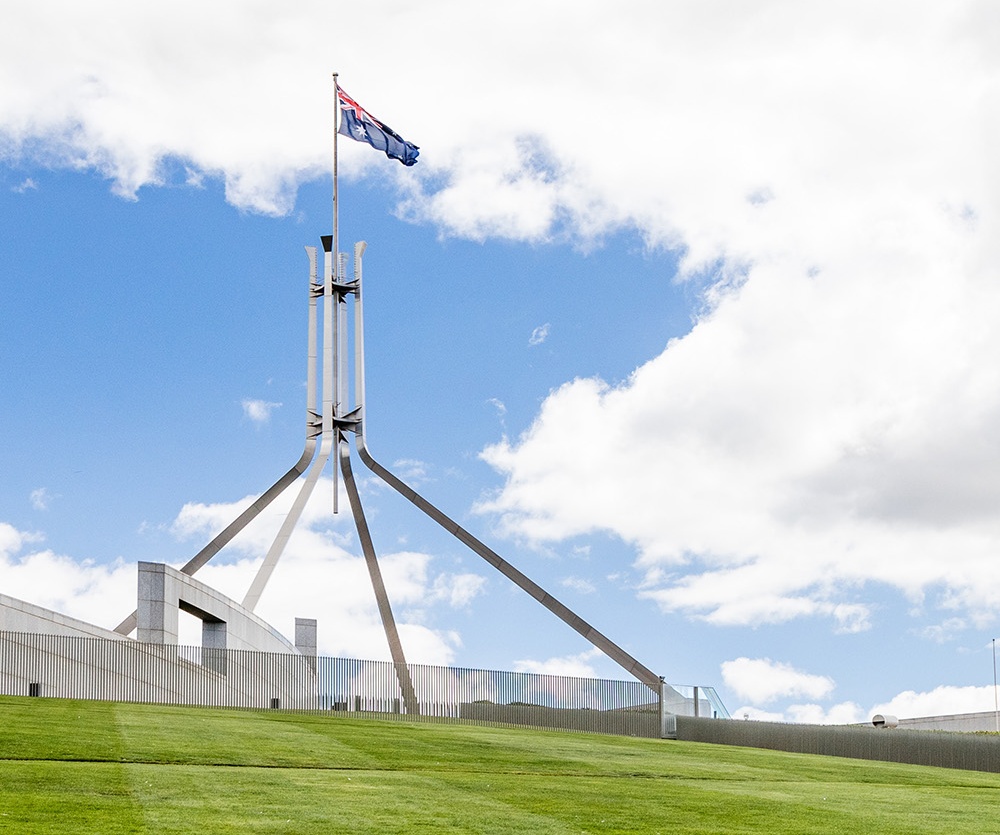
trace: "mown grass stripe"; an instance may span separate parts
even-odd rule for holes
[[[574,734],[296,714],[0,698],[0,791],[0,832],[62,833],[66,835],[134,833],[372,833],[615,833],[622,832],[719,833],[981,833],[1000,828],[1000,775],[709,745]]]

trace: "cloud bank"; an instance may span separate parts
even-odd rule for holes
[[[734,719],[815,724],[867,724],[875,714],[889,714],[904,719],[968,713],[989,712],[995,709],[996,692],[992,686],[963,686],[943,685],[924,692],[909,690],[899,693],[888,701],[875,704],[866,710],[851,700],[826,706],[815,702],[793,703],[780,710],[767,709],[767,705],[779,699],[827,699],[837,687],[833,679],[799,670],[788,664],[767,659],[752,659],[743,657],[722,663],[721,670],[724,682],[737,697],[747,699],[749,703],[731,712]]]
[[[317,618],[319,650],[324,655],[388,660],[389,652],[364,560],[353,551],[353,532],[332,515],[332,480],[321,479],[255,611],[286,636],[294,636],[294,617]],[[0,522],[0,572],[4,593],[111,629],[135,607],[137,577],[135,564],[102,565],[32,548],[41,539]],[[432,554],[403,551],[379,556],[380,566],[408,661],[416,663],[449,664],[462,638],[455,630],[435,628],[431,610],[439,607],[467,608],[482,590],[485,580],[477,574],[434,571]],[[232,599],[241,601],[291,505],[294,490],[289,490],[275,501],[196,576]],[[173,534],[196,550],[205,544],[257,497],[249,496],[239,502],[210,504],[190,503],[184,506],[170,527]]]
[[[757,624],[820,616],[847,633],[872,626],[871,588],[888,587],[979,622],[992,620],[1000,600],[996,508],[1000,499],[1000,382],[998,176],[1000,57],[990,41],[1000,23],[995,6],[970,0],[939,5],[902,2],[628,2],[609,17],[604,4],[513,3],[487,8],[441,0],[410,8],[303,2],[295,5],[180,2],[159,7],[98,0],[85,6],[50,0],[12,10],[0,35],[0,153],[8,163],[99,171],[126,197],[152,185],[221,179],[233,206],[276,215],[291,211],[297,185],[329,171],[331,69],[354,96],[422,148],[420,165],[409,171],[354,143],[342,144],[345,175],[374,177],[395,191],[399,214],[453,236],[592,244],[621,229],[682,255],[680,277],[699,289],[704,303],[692,332],[639,366],[626,382],[575,379],[550,394],[530,428],[483,451],[504,482],[482,505],[509,533],[541,544],[601,530],[634,544],[646,594],[663,608],[721,624]],[[372,32],[392,62],[371,62]],[[581,455],[599,438],[602,455]],[[399,559],[418,575],[415,557]]]
[[[778,698],[806,696],[812,698],[826,697],[834,689],[834,681],[828,677],[805,673],[781,662],[774,662],[770,659],[753,659],[741,657],[722,664],[721,669],[724,682],[739,698],[747,698],[759,704],[765,704]]]

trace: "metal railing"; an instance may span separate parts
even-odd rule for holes
[[[683,697],[686,703],[682,705],[677,705],[677,709],[673,712],[677,715],[690,716],[706,718],[732,718],[714,687],[709,686],[671,685],[672,689]]]
[[[0,694],[259,709],[328,711],[332,714],[428,721],[474,722],[502,726],[551,728],[658,738],[664,734],[660,695],[639,681],[623,681],[409,664],[407,668],[416,696],[416,708],[408,712],[400,687],[400,671],[390,662],[141,643],[136,641],[24,633],[0,632]],[[664,707],[669,714],[696,715],[727,716],[713,688],[664,687]]]
[[[676,717],[676,738],[680,740],[878,761],[902,763],[1000,773],[1000,740],[992,733],[978,733],[878,728],[870,726],[825,726],[749,721],[714,722],[692,717]]]

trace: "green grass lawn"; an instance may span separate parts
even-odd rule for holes
[[[99,835],[130,833],[222,835],[229,833],[665,833],[981,833],[1000,832],[1000,775],[689,743],[576,734],[308,715],[0,697],[0,832]]]

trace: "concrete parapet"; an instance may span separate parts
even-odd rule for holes
[[[138,562],[137,639],[144,643],[176,645],[178,641],[178,611],[183,610],[201,619],[203,623],[203,646],[208,649],[231,649],[281,653],[298,653],[296,647],[265,621],[218,591],[188,575],[161,563]]]
[[[1000,731],[998,719],[996,711],[981,712],[899,719],[898,724],[899,729],[926,730],[936,730],[966,732],[995,732]]]
[[[126,638],[110,629],[105,629],[75,618],[6,595],[0,594],[0,631],[101,638],[119,641]]]

